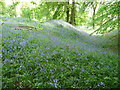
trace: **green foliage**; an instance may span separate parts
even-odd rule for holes
[[[96,26],[96,33],[106,33],[111,31],[117,29],[118,25],[119,17],[118,18],[119,8],[119,2],[108,2],[110,3],[105,2],[104,4],[101,2],[75,2],[75,11],[74,9],[75,15],[75,25],[78,26]],[[23,18],[27,18],[32,20],[33,19],[37,21],[46,21],[54,19],[61,20],[62,20],[66,21],[67,15],[66,15],[68,8],[69,10],[69,14],[71,14],[67,17],[70,17],[71,15],[72,4],[68,4],[68,2],[42,2],[44,3],[29,2],[35,6],[34,8],[30,7],[29,4],[24,4],[26,3],[20,4],[23,5],[22,10],[22,16]],[[9,6],[6,6],[4,2],[0,2],[2,10],[1,14],[5,16],[10,16],[14,17],[16,14],[15,10],[16,6],[21,2],[16,2]],[[87,9],[91,8],[89,9],[94,10],[97,6],[98,10],[96,9],[97,13],[93,13],[96,14],[96,15],[92,17],[88,16],[90,12]],[[25,8],[24,5],[25,5],[29,6]]]
[[[76,16],[79,16],[75,18],[76,22],[76,26],[85,26],[89,21],[89,19],[87,15],[89,13],[86,11],[85,10],[83,14],[82,12],[82,14],[78,12],[77,14],[76,12]]]
[[[100,33],[104,33],[107,32],[107,33],[118,28],[118,22],[120,18],[118,16],[119,12],[119,8],[120,9],[118,5],[119,5],[119,2],[109,2],[111,3],[107,3],[101,7],[100,8],[95,16],[95,20],[93,22],[100,27],[94,32]]]
[[[36,2],[32,2],[34,1],[30,2],[35,5],[37,5]]]
[[[1,1],[0,2],[0,6],[1,10],[0,8],[0,14],[4,15],[5,14],[6,6],[5,8],[5,3]]]
[[[16,2],[11,5],[7,6],[6,6],[5,2],[0,2],[2,10],[1,14],[4,16],[8,16],[6,17],[11,16],[12,17],[16,16],[16,11],[15,10],[16,6],[21,2]]]
[[[15,11],[16,6],[21,2],[16,2],[12,5],[8,6],[7,13],[11,16],[13,17],[16,16],[16,9]]]
[[[13,10],[20,2],[15,2],[14,4],[9,6],[9,10]]]
[[[22,17],[32,19],[32,10],[31,12],[30,8],[22,8]]]

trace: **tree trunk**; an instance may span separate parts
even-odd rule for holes
[[[93,19],[93,29],[95,29],[95,25],[94,21],[96,10],[97,6],[97,2],[96,2],[92,4],[93,10],[93,17],[92,15]]]
[[[119,37],[120,31],[119,32],[120,28],[119,25],[120,27],[120,22],[119,17],[120,19],[120,13],[118,13],[118,41],[120,40],[120,35]],[[118,88],[120,85],[120,69],[118,68]],[[120,59],[118,61],[118,66],[119,68],[120,66]],[[120,47],[120,42],[118,42],[118,46],[119,49]],[[118,2],[118,8],[120,6],[120,2]],[[120,9],[118,9],[118,12],[120,12]],[[120,55],[120,52],[118,52],[118,55]],[[120,56],[118,57],[120,58]]]
[[[101,22],[100,20],[100,25],[102,28],[103,23],[103,19],[105,18],[102,17]],[[98,3],[101,5],[102,5],[105,3],[103,2]],[[101,11],[102,15],[103,17],[103,11],[102,13]]]
[[[102,18],[100,24],[101,29],[102,28],[103,22],[103,17]],[[102,11],[102,17],[103,15],[103,13]]]
[[[70,24],[75,25],[75,0],[72,0],[72,6],[71,11]]]
[[[32,19],[35,20],[36,19],[35,16],[35,11],[33,9],[32,14]]]
[[[69,8],[69,0],[68,0],[67,5],[66,17],[67,15],[66,20],[68,23],[69,21],[69,11],[70,13]]]
[[[53,19],[56,19],[58,14],[59,14],[59,11],[61,7],[61,5],[59,4],[53,16]]]
[[[95,9],[93,9],[93,29],[95,29],[94,16],[95,18]]]
[[[22,11],[21,12],[22,4],[20,2],[15,8],[16,13],[16,17],[21,17]]]

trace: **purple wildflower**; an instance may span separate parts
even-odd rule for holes
[[[26,45],[27,42],[25,40],[24,42],[20,42],[20,45]]]
[[[8,62],[11,63],[15,63],[13,62],[15,61],[6,59],[2,62],[5,64]]]

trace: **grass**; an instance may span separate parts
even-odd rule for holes
[[[2,87],[5,88],[116,88],[118,83],[117,80],[118,80],[117,75],[117,64],[118,56],[111,51],[104,48],[102,46],[106,46],[109,41],[108,39],[104,39],[101,37],[85,35],[81,32],[77,31],[71,27],[65,26],[58,23],[47,22],[43,24],[42,28],[39,28],[39,23],[33,22],[29,22],[19,21],[19,23],[13,24],[10,20],[11,24],[7,23],[2,25],[2,61],[3,65],[2,70],[3,77],[2,82]],[[36,28],[36,30],[32,29],[28,30],[30,26]],[[21,22],[24,27],[24,28],[19,27],[21,24]],[[27,23],[28,27],[26,27]],[[16,21],[17,22],[18,18]]]

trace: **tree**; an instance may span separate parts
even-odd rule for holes
[[[21,9],[22,5],[19,1],[16,5],[15,9],[16,13],[16,17],[21,17],[22,12]]]
[[[69,16],[70,12],[69,5],[69,0],[68,1],[66,7],[67,8],[66,13],[66,21],[69,22],[70,17]]]
[[[4,1],[0,1],[0,6],[1,10],[0,8],[1,13],[0,14],[4,15],[6,13],[6,9],[5,2]]]
[[[70,24],[75,25],[75,0],[72,0],[72,6],[71,11]]]
[[[74,3],[76,4],[76,10],[75,15],[76,13],[75,21],[76,25],[80,25],[78,26],[82,25],[80,26],[85,25],[86,26],[90,21],[91,20],[89,15],[88,17],[89,12],[89,8],[91,8],[91,2],[78,2]]]
[[[53,16],[53,19],[57,19],[57,17],[60,11],[61,5],[62,4],[58,4],[57,8]]]
[[[120,7],[119,6],[119,2],[111,2],[107,3],[100,7],[95,16],[95,18],[93,22],[96,23],[97,26],[98,24],[99,28],[92,33],[96,33],[94,32],[98,33],[103,33],[112,31],[116,29],[117,29],[118,25],[118,22],[120,19],[118,16]],[[100,22],[100,21],[102,21],[102,26]]]
[[[92,20],[94,21],[95,15],[96,14],[97,2],[91,2],[91,5],[93,9],[93,13]],[[93,21],[93,29],[95,29],[95,24]]]

